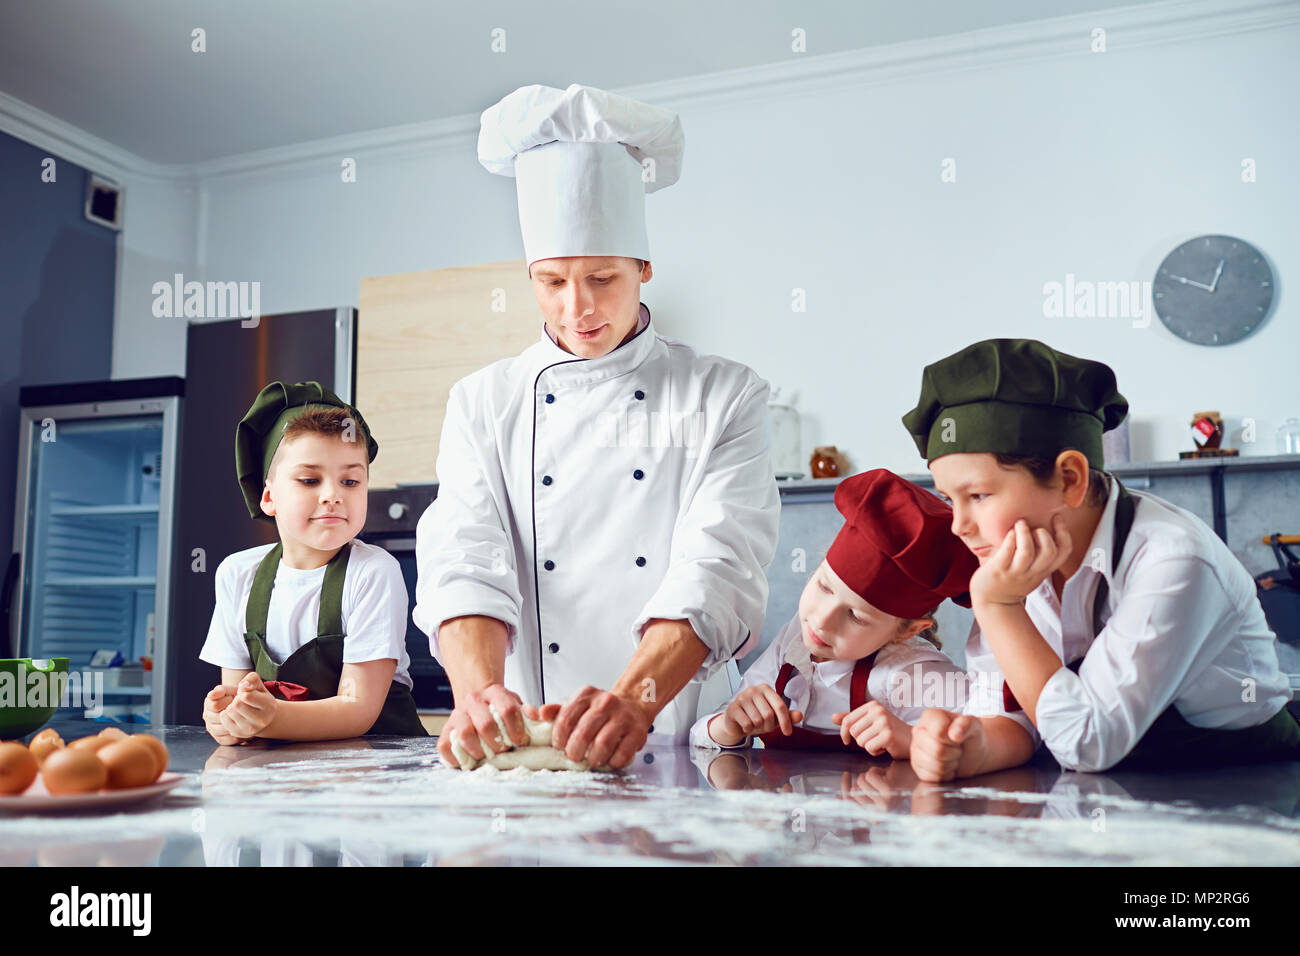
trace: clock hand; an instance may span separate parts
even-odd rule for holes
[[[1226,260],[1220,260],[1215,274],[1210,287],[1208,291],[1214,292],[1217,287],[1217,283],[1223,270],[1224,262]]]
[[[1213,287],[1176,275],[1170,274],[1170,278],[1171,278],[1185,285],[1189,285],[1208,291],[1213,291]]]

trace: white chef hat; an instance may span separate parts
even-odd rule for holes
[[[545,258],[577,256],[622,256],[646,260],[650,258],[644,211],[644,194],[672,184],[679,178],[685,139],[676,113],[605,91],[575,84],[564,90],[538,85],[519,88],[482,113],[478,150],[480,163],[491,172],[516,178],[520,220],[528,265]]]

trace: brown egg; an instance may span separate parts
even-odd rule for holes
[[[100,749],[113,743],[113,739],[98,734],[80,738],[72,742],[67,745],[68,749],[79,750],[87,750],[92,753],[96,752]]]
[[[64,749],[66,745],[62,739],[56,735],[50,736],[39,735],[31,741],[28,749],[39,765],[54,751]]]
[[[26,790],[35,779],[38,768],[37,760],[21,743],[7,742],[0,744],[0,794],[19,794]]]
[[[110,726],[99,732],[98,736],[111,740],[118,740],[127,738],[128,734],[120,728],[114,726]]]
[[[29,744],[29,748],[39,741],[43,741],[47,739],[52,739],[62,741],[62,739],[58,732],[52,728],[47,728],[34,735]]]
[[[145,786],[153,782],[158,777],[157,761],[153,751],[144,744],[129,738],[112,742],[96,754],[107,770],[108,781],[106,786],[111,790],[127,789]]]
[[[169,752],[161,740],[152,735],[144,733],[131,735],[130,739],[145,745],[151,749],[158,765],[158,776],[164,773],[169,763]]]
[[[78,794],[94,792],[104,787],[107,781],[107,770],[96,754],[85,749],[70,747],[50,753],[41,767],[41,773],[47,790],[52,794]]]

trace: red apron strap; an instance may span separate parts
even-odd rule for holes
[[[758,737],[766,747],[776,749],[796,749],[839,750],[862,753],[856,743],[845,745],[838,734],[824,733],[795,725],[792,735],[787,737],[778,730]],[[850,696],[850,710],[857,708],[868,701],[867,683],[876,655],[875,653],[857,662],[851,675]],[[780,668],[774,689],[785,699],[784,690],[797,669],[787,661]]]
[[[866,703],[868,699],[868,680],[877,652],[873,652],[871,655],[858,661],[855,665],[851,678],[849,711],[855,710]]]
[[[793,664],[786,662],[781,665],[779,670],[774,688],[776,692],[779,696],[785,697],[785,689],[789,681],[797,671]]]

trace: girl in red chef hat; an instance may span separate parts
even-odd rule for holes
[[[939,650],[933,615],[946,597],[969,607],[968,585],[979,562],[951,531],[952,509],[929,492],[882,468],[843,479],[833,497],[846,522],[803,590],[797,613],[745,673],[739,690],[726,709],[700,718],[692,728],[691,743],[698,747],[730,749],[749,746],[756,736],[767,746],[858,751],[908,758],[912,726],[937,695],[960,710],[965,698],[965,673]]]

